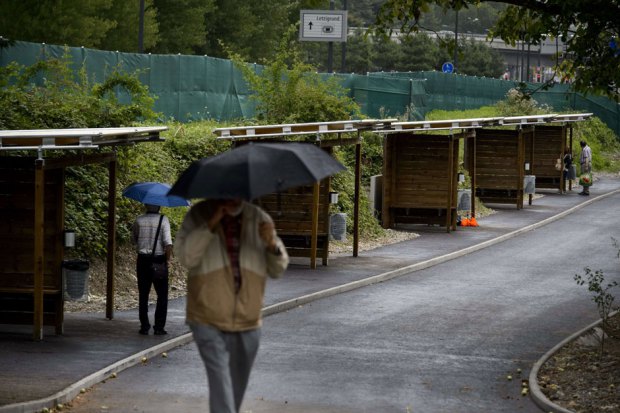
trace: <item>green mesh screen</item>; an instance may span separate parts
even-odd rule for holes
[[[40,59],[51,57],[59,58],[66,54],[70,56],[77,70],[83,66],[90,80],[100,83],[116,66],[129,73],[139,71],[141,80],[157,98],[154,109],[168,117],[183,121],[206,118],[220,120],[229,120],[254,117],[256,104],[249,98],[250,92],[240,73],[229,60],[200,56],[172,55],[159,55],[124,53],[23,42],[17,41],[13,46],[0,50],[0,66],[13,61],[28,67]],[[340,74],[324,76],[336,76],[350,92],[350,96],[360,105],[364,114],[371,118],[397,117],[409,120],[421,120],[430,111],[435,109],[454,110],[473,109],[487,105],[491,105],[504,98],[507,91],[516,86],[516,82],[496,79],[431,72],[380,73],[366,75]],[[569,91],[567,85],[558,85],[548,90],[539,90],[533,95],[537,101],[551,106],[557,111],[592,112],[620,136],[620,105],[606,98],[597,96],[586,96]],[[254,65],[256,71],[262,70],[262,66]],[[129,99],[127,95],[121,94],[120,99]]]

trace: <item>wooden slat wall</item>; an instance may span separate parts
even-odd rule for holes
[[[14,322],[22,324],[24,319],[32,321],[32,314],[21,314],[11,307],[17,305],[21,310],[24,304],[22,300],[14,301],[19,304],[10,304],[17,294],[22,294],[27,301],[31,298],[34,287],[34,172],[34,161],[30,158],[22,158],[21,164],[16,165],[12,160],[11,164],[0,162],[0,260],[3,264],[0,268],[0,296],[4,297],[1,311],[5,313],[1,318],[4,323]],[[44,272],[43,287],[46,295],[44,308],[47,313],[44,317],[45,323],[56,325],[58,331],[61,327],[63,317],[62,294],[62,233],[64,225],[64,169],[45,170],[44,207]]]
[[[476,133],[475,153],[476,165],[476,195],[482,202],[515,204],[519,208],[523,208],[523,185],[525,154],[525,147],[521,130],[479,129]],[[473,156],[474,151],[468,150],[469,157]]]
[[[257,202],[273,219],[278,234],[282,239],[290,256],[303,257],[310,257],[310,239],[312,231],[313,186],[304,186],[291,189],[280,194],[280,202],[278,206],[278,197],[275,193],[259,198]],[[329,241],[329,199],[330,177],[320,182],[319,200],[318,237],[317,256],[322,258],[325,266],[328,255]]]
[[[382,223],[385,228],[390,228],[399,223],[426,224],[444,224],[449,229],[456,218],[456,195],[457,191],[456,172],[458,164],[458,141],[448,136],[412,134],[403,133],[386,136],[384,151],[384,167]]]
[[[530,154],[528,150],[530,146],[526,145],[526,155],[532,159],[531,164],[532,165],[531,174],[536,176],[536,188],[556,189],[561,190],[563,187],[563,170],[558,171],[555,167],[556,162],[559,157],[562,163],[564,149],[566,145],[567,130],[566,126],[536,126],[533,135],[533,153]]]

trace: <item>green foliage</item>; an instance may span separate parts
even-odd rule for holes
[[[135,182],[143,182],[150,181],[174,184],[178,177],[193,161],[222,152],[230,147],[230,143],[216,140],[213,129],[223,126],[211,121],[203,121],[187,124],[173,123],[166,125],[170,128],[161,135],[166,141],[162,143],[143,143],[133,147],[119,148],[118,155],[117,193],[121,194],[124,188]],[[117,203],[117,213],[118,217],[117,232],[117,237],[120,243],[130,243],[130,228],[136,217],[144,212],[142,205],[135,201],[124,198],[119,196]],[[188,208],[162,208],[162,212],[169,217],[172,232],[176,233]]]
[[[98,47],[108,32],[116,27],[117,23],[106,16],[113,4],[113,0],[65,0],[61,1],[41,0],[0,1],[0,26],[2,30],[2,36],[15,40],[20,40],[73,46]]]
[[[105,50],[132,52],[137,52],[138,48],[140,1],[113,0],[113,5],[103,14],[108,20],[113,21],[115,25],[113,29],[106,32],[98,48]],[[158,21],[158,13],[160,12],[154,0],[144,0],[143,50],[151,50],[157,44],[164,40],[164,36],[169,35],[165,30],[167,28],[163,23]],[[184,27],[190,26],[190,21],[184,20]],[[183,6],[179,5],[180,10],[184,10]],[[182,1],[177,0],[177,4]]]
[[[347,232],[352,233],[353,231],[354,203],[355,195],[354,191],[355,187],[355,177],[352,168],[349,166],[346,170],[332,177],[331,185],[333,190],[339,193],[338,204],[333,208],[334,212],[342,212],[346,213],[347,221]],[[372,238],[372,237],[381,235],[385,232],[370,210],[368,198],[364,190],[360,190],[359,205],[359,225],[360,237]],[[345,164],[347,163],[336,152],[336,158]]]
[[[91,84],[81,70],[76,77],[71,67],[69,57],[61,59],[42,60],[31,66],[27,67],[12,63],[0,69],[0,129],[31,129],[129,126],[140,120],[154,119],[155,114],[152,109],[154,100],[148,93],[148,89],[139,82],[136,74],[125,74],[115,70],[102,84]],[[105,253],[107,246],[107,214],[108,172],[102,165],[67,168],[65,197],[66,207],[66,228],[75,228],[80,238],[80,243],[75,253],[90,257],[100,256]],[[126,104],[119,102],[114,91],[126,91],[130,101]],[[153,150],[148,160],[156,159],[157,150]],[[125,237],[125,233],[121,224],[121,235]],[[53,152],[45,156],[59,156]]]
[[[605,282],[605,276],[603,271],[599,269],[593,272],[589,267],[584,267],[584,275],[578,274],[574,274],[574,279],[578,285],[582,286],[587,283],[588,291],[592,293],[591,301],[595,302],[597,309],[602,320],[603,329],[606,330],[607,325],[610,313],[614,308],[615,297],[611,291],[615,289],[619,285],[617,281]],[[620,258],[620,248],[616,239],[612,238],[612,243],[617,250],[616,256]],[[601,355],[604,353],[605,333],[601,337]]]
[[[573,140],[573,154],[579,154],[581,150],[579,143],[581,140],[585,140],[592,150],[593,166],[593,170],[595,174],[599,171],[615,172],[620,171],[620,138],[604,123],[599,118],[595,117],[583,122],[579,122],[574,125],[575,134]]]
[[[288,0],[256,0],[252,1],[240,0],[215,0],[216,6],[212,12],[207,14],[205,24],[207,29],[206,46],[198,51],[202,53],[217,57],[225,57],[229,49],[246,61],[261,63],[266,63],[273,55],[277,48],[279,40],[289,24],[289,10],[294,9]],[[226,45],[225,49],[222,44]]]
[[[507,93],[505,99],[496,104],[499,116],[503,116],[507,117],[512,116],[523,116],[539,114],[552,113],[552,108],[546,105],[542,105],[528,95],[517,89],[510,89]]]
[[[148,89],[139,82],[136,74],[126,74],[117,70],[113,71],[103,84],[90,84],[82,69],[76,78],[72,69],[69,55],[59,59],[40,60],[32,66],[26,67],[12,63],[0,70],[0,129],[18,129],[126,126],[137,120],[153,119],[156,114],[151,110],[155,100],[148,94]],[[130,100],[128,104],[120,103],[112,91],[123,90],[129,94]]]
[[[242,73],[250,88],[253,92],[252,98],[257,101],[256,111],[261,122],[269,123],[298,123],[322,121],[333,121],[361,117],[360,107],[347,95],[347,91],[338,83],[337,79],[332,77],[324,78],[315,72],[312,67],[301,62],[298,50],[289,39],[293,36],[296,31],[295,27],[291,27],[281,42],[277,54],[272,62],[260,73],[256,73],[252,67],[244,63],[240,55],[231,52],[231,59]]]
[[[107,250],[107,214],[108,172],[106,167],[90,165],[72,168],[67,168],[65,180],[65,227],[74,229],[79,240],[73,253],[87,258],[104,256]]]
[[[159,27],[157,35],[159,40],[154,45],[144,49],[154,53],[167,54],[191,54],[196,53],[215,55],[209,50],[204,50],[207,40],[208,34],[205,16],[216,12],[216,0],[153,0],[154,9]]]
[[[434,110],[426,114],[426,119],[429,120],[464,119],[473,118],[483,118],[496,117],[501,116],[497,107],[495,106],[485,106],[477,109],[463,110],[456,111],[438,110]]]

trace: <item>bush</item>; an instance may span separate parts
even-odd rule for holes
[[[149,95],[147,87],[141,84],[136,74],[126,74],[115,69],[103,83],[91,85],[83,70],[73,71],[70,58],[67,54],[64,58],[42,60],[29,67],[11,63],[0,69],[0,129],[37,129],[60,128],[111,127],[128,126],[140,121],[153,120],[156,115],[152,109],[154,98]],[[108,175],[107,168],[97,165],[67,168],[65,198],[66,209],[65,226],[77,230],[80,241],[74,253],[89,257],[103,256],[107,249],[107,209]],[[113,91],[126,91],[130,99],[128,103],[120,103]],[[65,151],[60,153],[51,151],[45,156],[53,157],[77,153]],[[126,238],[126,226],[121,223],[119,227],[122,238]],[[122,170],[122,148],[118,168]],[[118,205],[124,205],[120,199]],[[154,155],[159,151],[153,150]]]
[[[573,140],[573,153],[577,160],[581,150],[579,144],[580,140],[585,140],[592,150],[593,170],[594,174],[598,171],[615,172],[620,171],[620,141],[617,135],[604,123],[599,118],[593,117],[584,122],[579,122],[575,124],[575,134]]]

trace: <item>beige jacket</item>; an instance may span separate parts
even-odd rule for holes
[[[206,200],[193,206],[186,216],[175,238],[174,252],[179,262],[189,270],[186,316],[187,323],[199,323],[213,326],[223,331],[234,332],[254,329],[261,325],[261,315],[267,274],[274,279],[280,277],[288,266],[289,258],[282,241],[277,238],[280,255],[268,252],[266,246],[259,235],[258,227],[261,222],[272,222],[271,217],[260,208],[247,202],[243,203],[239,262],[242,282],[239,292],[235,293],[234,281],[226,248],[224,233],[219,224],[213,232],[208,229],[207,218],[212,214],[212,204]]]

